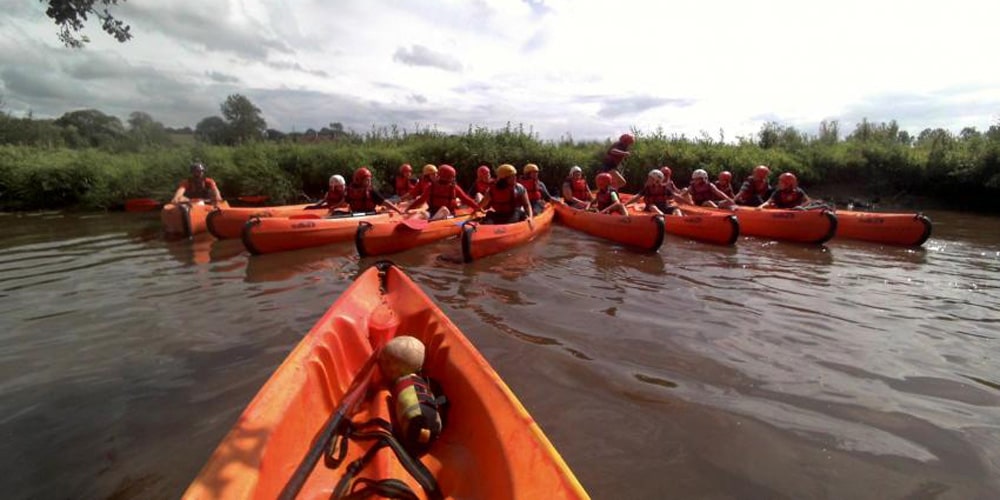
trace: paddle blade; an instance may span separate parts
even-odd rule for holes
[[[137,199],[127,199],[124,206],[126,212],[143,212],[156,210],[160,208],[161,204],[156,200],[148,198],[141,198]]]
[[[428,220],[420,217],[412,217],[408,218],[403,218],[400,222],[400,226],[408,229],[416,231],[420,231],[424,229],[428,226],[429,222]]]

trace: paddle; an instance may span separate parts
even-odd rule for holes
[[[411,230],[418,231],[422,231],[429,225],[429,220],[415,214],[408,217],[402,218],[400,222],[400,226]]]
[[[287,217],[292,220],[299,219],[336,219],[358,217],[376,215],[378,212],[351,212],[349,213],[338,213],[333,215],[305,214],[298,214]]]
[[[283,500],[293,500],[299,492],[321,456],[332,437],[344,423],[348,421],[358,409],[365,396],[376,369],[379,356],[382,350],[379,345],[372,353],[353,380],[337,408],[329,418],[324,426],[315,437],[306,455],[300,463],[278,497]]]
[[[129,199],[125,201],[124,208],[126,212],[139,212],[152,211],[160,208],[162,205],[159,201],[149,198],[137,198],[135,199]]]

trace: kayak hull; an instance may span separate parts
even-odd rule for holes
[[[161,210],[161,220],[165,232],[172,235],[178,235],[189,237],[206,232],[206,218],[210,212],[228,208],[228,202],[222,201],[216,206],[199,201],[194,202],[177,204],[168,203]]]
[[[210,213],[206,219],[207,230],[218,239],[233,239],[241,237],[243,228],[247,221],[253,217],[265,218],[270,217],[286,217],[312,214],[321,217],[327,215],[327,210],[323,209],[313,210],[305,210],[306,204],[292,205],[269,207],[232,207]]]
[[[930,237],[932,230],[932,224],[929,218],[921,214],[860,212],[841,210],[836,211],[838,219],[836,238],[860,240],[890,245],[905,246],[920,246]]]
[[[738,220],[740,235],[807,244],[822,244],[830,240],[836,233],[838,225],[837,216],[831,211],[824,209],[805,210],[785,209],[766,209],[738,206],[733,210],[687,205],[681,205],[681,210],[686,214],[708,215],[715,214],[724,214],[735,215]]]
[[[553,203],[556,214],[562,224],[585,233],[612,241],[647,252],[656,252],[663,243],[665,230],[664,217],[660,215],[640,212],[632,212],[628,218],[620,215],[602,214],[574,208],[563,203]]]
[[[729,214],[694,214],[690,215],[664,215],[666,232],[673,235],[708,243],[723,245],[733,245],[738,240],[740,233],[740,225],[736,216]]]
[[[247,250],[254,254],[263,254],[323,246],[335,243],[349,241],[355,236],[359,222],[387,219],[394,217],[387,213],[363,213],[329,218],[315,218],[273,217],[263,218],[253,217],[246,222],[242,231],[242,240]]]
[[[537,423],[473,345],[414,282],[396,267],[381,263],[367,270],[340,296],[267,381],[241,415],[183,495],[184,500],[213,498],[244,499],[277,499],[332,414],[338,409],[352,382],[378,345],[397,335],[413,335],[428,348],[422,373],[439,382],[449,402],[448,417],[443,431],[420,461],[426,466],[446,498],[508,499],[513,498],[588,498],[587,494]],[[339,467],[331,468],[321,460],[307,472],[297,498],[328,498],[348,466],[371,446],[370,442],[351,439],[348,444],[346,457]],[[389,450],[381,450],[361,469],[357,476],[375,480],[393,478],[404,482],[422,498],[423,491]],[[355,415],[345,416],[355,423],[375,417],[389,418],[387,383],[376,368]]]
[[[555,211],[551,203],[539,214],[533,218],[533,230],[526,221],[508,224],[481,224],[477,222],[468,221],[463,225],[461,240],[462,260],[467,263],[488,256],[502,252],[534,240],[537,236],[550,227],[554,217]]]
[[[432,221],[428,221],[426,227],[418,230],[413,229],[398,219],[379,221],[363,221],[358,224],[355,237],[355,243],[359,256],[364,257],[384,255],[400,252],[447,238],[460,235],[463,223],[471,218],[469,214],[461,214],[451,218]]]

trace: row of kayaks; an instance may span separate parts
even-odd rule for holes
[[[469,261],[502,251],[531,240],[550,225],[554,217],[568,227],[640,250],[655,251],[661,246],[667,233],[704,242],[723,245],[734,245],[740,235],[806,244],[822,244],[834,238],[851,239],[900,246],[920,246],[930,237],[932,223],[925,215],[912,213],[878,213],[823,209],[762,209],[751,207],[737,207],[733,210],[682,205],[683,215],[658,215],[633,209],[627,217],[617,214],[603,214],[577,209],[557,201],[550,204],[529,223],[487,225],[471,219],[468,212],[460,212],[451,218],[415,224],[412,217],[387,212],[349,213],[328,216],[325,210],[308,209],[306,205],[270,207],[229,207],[223,203],[216,207],[204,204],[168,205],[162,211],[163,223],[168,232],[190,235],[206,231],[221,239],[241,238],[247,249],[256,255],[314,247],[353,240],[361,257],[395,253],[443,239],[460,236],[462,260]]]

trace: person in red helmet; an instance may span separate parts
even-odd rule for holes
[[[539,173],[539,168],[536,164],[528,163],[523,169],[523,173],[519,178],[519,183],[525,187],[534,212],[538,213],[542,211],[544,207],[544,202],[551,202],[552,198],[545,185],[538,177]]]
[[[766,165],[759,165],[753,169],[751,177],[745,180],[734,199],[735,203],[739,205],[752,206],[758,206],[768,199],[771,191],[771,187],[768,181],[770,170]]]
[[[647,212],[654,212],[661,215],[666,214],[672,214],[683,215],[675,205],[670,204],[670,200],[676,195],[681,193],[672,189],[664,182],[665,177],[662,171],[657,169],[652,169],[648,174],[646,183],[640,191],[624,204],[627,207],[641,199],[645,200],[645,206],[644,210]]]
[[[663,173],[664,177],[663,183],[665,184],[672,193],[679,194],[681,190],[678,188],[672,179],[672,171],[671,167],[665,165],[659,169]]]
[[[413,178],[413,170],[411,165],[405,163],[400,166],[398,173],[394,176],[393,187],[393,195],[394,201],[402,200],[413,188],[416,184],[417,180]]]
[[[437,177],[437,167],[432,164],[426,164],[422,170],[422,174],[419,180],[405,196],[400,199],[404,201],[420,196],[427,187],[434,183]]]
[[[733,199],[728,196],[711,183],[709,181],[708,173],[703,169],[697,169],[692,174],[691,182],[688,188],[684,189],[684,194],[688,196],[691,203],[698,206],[721,207],[727,208],[733,206]]]
[[[597,175],[595,180],[598,190],[595,194],[593,202],[589,203],[587,209],[595,208],[600,213],[607,213],[616,212],[627,217],[627,210],[620,200],[617,190],[612,185],[613,182],[611,174],[604,172]]]
[[[579,166],[574,165],[570,170],[568,176],[564,181],[562,187],[562,195],[564,203],[572,207],[580,209],[585,209],[592,200],[593,195]]]
[[[346,189],[346,182],[343,176],[339,175],[332,175],[329,180],[328,190],[325,195],[323,200],[318,203],[304,207],[307,209],[316,209],[327,208],[331,214],[338,208],[347,208]]]
[[[800,207],[809,203],[810,199],[802,189],[798,187],[797,178],[793,173],[785,172],[780,175],[778,179],[778,188],[773,192],[768,200],[759,206],[762,208],[779,208],[784,209]]]
[[[612,177],[612,187],[618,189],[625,185],[627,182],[619,170],[621,163],[630,155],[629,148],[635,143],[635,137],[631,134],[626,133],[621,135],[618,141],[612,144],[605,154],[599,172],[602,173],[609,173]]]
[[[529,225],[533,229],[533,210],[525,188],[516,181],[517,173],[516,168],[509,164],[504,164],[497,168],[497,179],[491,186],[486,195],[480,203],[482,209],[492,208],[493,210],[486,213],[482,223],[491,224],[500,224],[513,223],[527,220]]]
[[[732,173],[727,171],[720,172],[714,185],[723,193],[732,198],[736,197],[732,185]]]
[[[402,213],[398,207],[386,199],[380,194],[372,188],[372,173],[367,167],[361,167],[354,172],[351,185],[347,187],[345,197],[352,213],[360,213],[375,212],[378,206],[384,206],[398,213]]]
[[[446,219],[456,212],[458,208],[458,198],[467,206],[479,211],[478,203],[456,184],[456,171],[452,166],[445,164],[437,168],[437,178],[435,182],[426,188],[424,192],[410,205],[414,207],[427,203],[428,207],[426,214],[430,220]],[[406,213],[412,213],[413,209],[409,208]]]
[[[205,168],[203,164],[197,162],[191,164],[189,169],[192,177],[182,180],[170,203],[178,204],[183,203],[190,203],[198,201],[204,201],[216,205],[223,200],[217,185],[213,179],[206,177],[205,172]]]
[[[475,198],[477,202],[481,201],[488,191],[490,186],[494,181],[490,167],[486,165],[480,165],[477,170],[477,175],[476,179],[468,193],[471,196]]]

